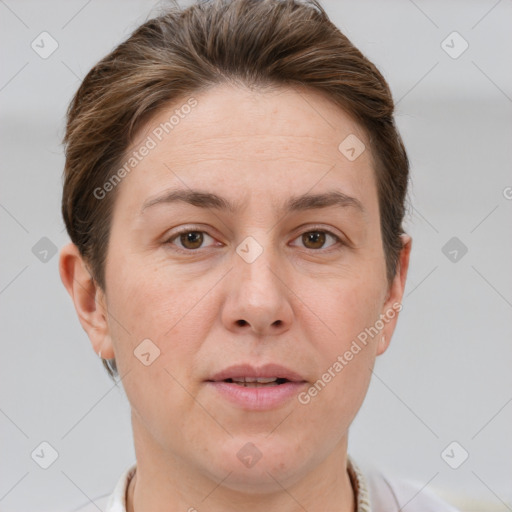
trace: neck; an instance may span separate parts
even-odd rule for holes
[[[215,480],[173,457],[165,454],[161,448],[147,443],[148,439],[143,436],[138,436],[134,427],[135,448],[137,459],[137,471],[131,480],[127,490],[126,512],[169,512],[180,511],[201,512],[205,510],[212,512],[233,512],[242,509],[246,512],[266,512],[270,510],[278,510],[282,512],[321,512],[328,510],[339,512],[356,512],[356,498],[350,477],[347,470],[346,436],[327,457],[293,483],[269,477],[276,484],[275,489],[262,492],[243,492],[229,485],[230,475]]]
[[[318,510],[330,510],[342,512],[357,512],[356,502],[356,498],[349,478],[348,485],[345,481],[345,489],[344,496],[331,506],[327,505],[323,505],[319,508],[315,503],[305,506],[299,502],[295,504],[291,503],[295,498],[289,491],[284,500],[278,498],[262,497],[260,501],[256,504],[253,497],[249,497],[243,506],[247,507],[243,510],[264,511],[277,509],[286,512],[302,512],[305,510],[312,512]],[[135,506],[135,491],[137,484],[137,471],[130,482],[127,490],[126,499],[126,512],[133,512],[143,510],[161,510],[158,508],[148,508],[142,503]],[[178,506],[170,509],[166,504],[165,511],[180,510],[186,510],[189,512],[199,512],[195,508],[189,507],[185,509]],[[223,505],[218,508],[223,511],[230,510]],[[209,512],[218,509],[208,506]],[[253,505],[249,508],[246,504],[251,501]],[[232,510],[240,510],[236,506]],[[337,497],[337,492],[332,494]],[[186,500],[190,503],[194,500]],[[153,501],[162,503],[160,500]],[[200,500],[195,503],[202,502]]]

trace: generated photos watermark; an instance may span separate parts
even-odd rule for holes
[[[151,133],[139,147],[138,149],[133,151],[130,156],[125,162],[102,186],[94,189],[93,194],[96,199],[101,200],[121,182],[123,178],[127,176],[170,132],[191,112],[193,108],[197,106],[198,102],[193,96],[185,103],[175,110],[168,120],[159,124]]]
[[[394,303],[385,313],[380,315],[379,319],[371,326],[366,328],[357,335],[356,339],[353,340],[349,348],[343,354],[338,356],[334,362],[318,380],[305,391],[298,394],[298,400],[302,405],[306,405],[310,403],[312,398],[316,397],[349,363],[367,344],[370,339],[372,339],[382,331],[387,323],[393,319],[402,309],[402,303]]]

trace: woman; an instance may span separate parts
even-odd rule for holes
[[[109,512],[174,511],[389,511],[401,508],[397,496],[408,489],[379,475],[364,475],[347,453],[348,430],[365,397],[376,357],[388,348],[397,320],[408,270],[411,238],[402,231],[409,161],[393,120],[393,102],[387,84],[376,68],[340,33],[317,2],[235,0],[203,2],[150,19],[89,72],[69,106],[66,136],[66,161],[62,211],[71,242],[60,251],[60,275],[75,304],[79,320],[112,377],[119,375],[131,405],[136,464],[126,470],[105,507]],[[454,510],[423,491],[408,506],[407,510]]]

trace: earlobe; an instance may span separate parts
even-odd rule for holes
[[[88,335],[95,352],[101,351],[103,358],[114,358],[114,353],[110,336],[105,296],[103,292],[92,277],[75,244],[69,243],[60,250],[59,270],[61,279],[73,301],[80,323]]]
[[[377,356],[386,351],[390,343],[392,335],[395,329],[399,313],[402,308],[402,300],[405,288],[409,264],[410,254],[412,246],[412,238],[406,234],[401,235],[402,243],[402,248],[399,257],[395,277],[389,289],[388,293],[381,316],[384,325],[377,349]]]

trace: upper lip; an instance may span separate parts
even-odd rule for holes
[[[305,382],[305,379],[297,373],[283,366],[276,364],[268,364],[258,367],[253,366],[250,364],[238,364],[229,367],[215,374],[207,380],[210,381],[221,381],[229,379],[248,377],[257,378],[269,378],[273,377],[286,379],[293,382]]]

